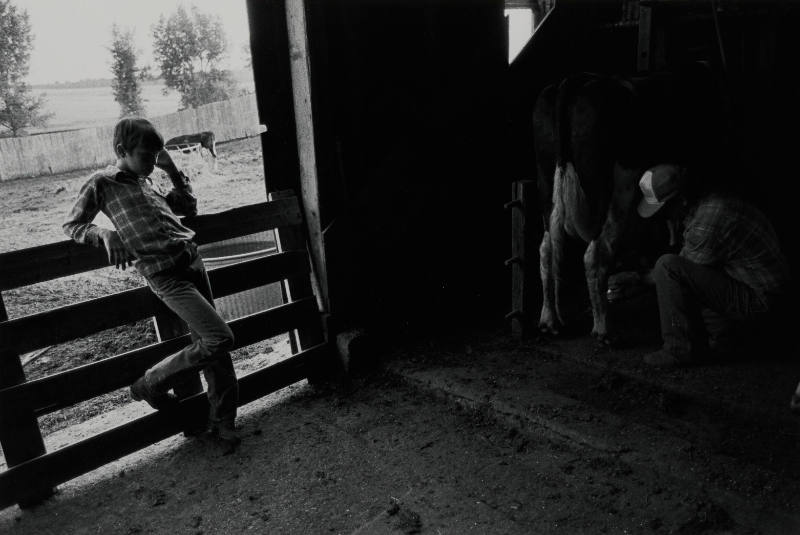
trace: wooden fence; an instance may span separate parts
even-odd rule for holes
[[[0,181],[67,172],[82,169],[102,167],[115,162],[112,147],[113,125],[15,138],[0,138]],[[214,132],[217,142],[254,136],[259,132],[258,118],[255,94],[239,97],[165,115],[150,118],[166,139],[179,135],[210,130]]]
[[[207,417],[208,406],[205,394],[192,392],[182,400],[176,413],[167,414],[157,411],[51,453],[47,453],[38,426],[37,417],[129,385],[150,366],[191,342],[187,333],[175,332],[170,339],[31,381],[26,381],[19,354],[149,317],[166,318],[172,314],[146,286],[9,320],[2,299],[2,291],[108,266],[104,250],[68,241],[0,254],[0,440],[9,468],[0,474],[0,509],[18,502],[21,506],[33,505],[49,495],[54,486],[177,433]],[[299,352],[284,361],[240,377],[240,406],[303,379],[323,376],[328,362],[318,305],[311,288],[309,256],[303,239],[287,244],[286,239],[276,254],[227,266],[208,272],[214,295],[220,297],[278,281],[292,285],[290,302],[228,322],[235,335],[235,347],[241,347],[288,332],[299,333]],[[197,244],[211,243],[277,228],[284,235],[301,235],[302,216],[297,197],[277,195],[273,200],[216,214],[184,218],[184,223],[195,230]]]

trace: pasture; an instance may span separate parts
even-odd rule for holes
[[[45,111],[54,114],[47,127],[30,129],[30,133],[36,133],[99,126],[115,122],[120,114],[119,104],[115,101],[111,86],[103,87],[33,89],[35,95],[44,95],[46,99]],[[163,94],[164,85],[160,84],[144,84],[142,90],[147,116],[157,116],[175,112],[180,108],[180,95],[174,91]]]

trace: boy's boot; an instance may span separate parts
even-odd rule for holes
[[[159,410],[166,410],[178,407],[178,401],[176,397],[168,392],[164,391],[158,391],[150,386],[147,381],[145,374],[134,382],[130,387],[131,397],[136,401],[145,401],[153,408]]]
[[[223,455],[231,454],[237,449],[241,442],[241,440],[237,433],[233,419],[226,419],[210,423],[210,432],[217,440],[222,447],[223,451]]]

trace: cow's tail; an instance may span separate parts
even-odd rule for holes
[[[574,164],[572,143],[570,113],[570,106],[575,102],[577,93],[589,81],[597,78],[594,74],[585,73],[567,78],[560,84],[557,98],[556,111],[557,161],[554,179],[554,194],[553,202],[561,205],[561,222],[568,235],[577,236],[587,242],[592,241],[594,232],[590,216],[589,203]]]
[[[558,152],[556,162],[559,167],[565,166],[567,162],[572,161],[571,131],[570,112],[569,114],[570,106],[574,101],[578,90],[584,86],[586,82],[594,78],[594,75],[587,73],[572,76],[564,79],[559,86],[556,103],[555,126],[555,130],[557,138],[557,148]]]

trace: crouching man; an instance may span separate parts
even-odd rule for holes
[[[658,165],[645,172],[639,183],[643,196],[637,211],[644,218],[650,217],[660,210],[677,232],[682,229],[682,245],[679,254],[665,254],[658,259],[652,273],[657,292],[663,348],[644,356],[644,363],[656,367],[669,367],[730,358],[761,327],[769,323],[772,315],[782,306],[789,289],[790,277],[789,266],[780,249],[774,228],[762,212],[741,199],[719,194],[710,194],[692,200],[687,192],[685,170],[675,165]]]

